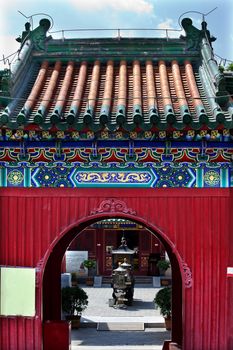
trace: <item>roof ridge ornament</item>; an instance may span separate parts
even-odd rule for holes
[[[202,28],[201,30],[197,28],[194,26],[191,18],[186,18],[182,19],[181,24],[184,30],[185,30],[186,36],[179,36],[183,39],[187,39],[187,49],[190,50],[194,50],[198,49],[199,44],[200,44],[203,37],[207,38],[210,45],[211,47],[211,42],[215,41],[217,39],[216,38],[210,35],[210,31],[208,30],[207,29],[207,22],[203,21],[201,24]]]
[[[212,42],[216,40],[216,37],[211,36],[210,32],[207,28],[207,22],[203,20],[201,24],[202,29],[200,30],[193,26],[191,18],[185,18],[180,22],[185,31],[186,36],[180,36],[180,38],[186,40],[186,46],[187,50],[193,51],[195,50],[200,52],[206,64],[208,70],[211,77],[214,82],[214,88],[212,93],[216,94],[216,101],[220,106],[224,106],[227,104],[228,100],[226,88],[226,84],[224,76],[219,70],[218,65],[214,57],[213,53]]]
[[[31,26],[30,22],[26,22],[25,25],[25,30],[21,33],[23,34],[15,39],[15,40],[20,43],[21,43],[21,47],[23,45],[25,41],[29,36],[31,32]]]
[[[186,39],[187,43],[187,50],[197,50],[200,43],[201,37],[201,31],[191,24],[193,23],[191,19],[189,18],[184,18],[183,20],[182,18],[181,24],[184,30],[185,30],[186,36],[181,35],[180,38],[185,39]]]
[[[31,37],[32,41],[37,49],[45,51],[45,46],[46,34],[49,29],[51,25],[51,21],[45,18],[44,18],[40,20],[39,25],[38,27],[34,29],[31,33]]]
[[[45,51],[45,46],[46,34],[50,27],[51,27],[51,23],[49,19],[44,18],[40,20],[39,24],[38,28],[37,26],[34,30],[31,30],[31,26],[30,22],[26,22],[25,25],[25,29],[22,33],[22,35],[17,38],[16,37],[16,41],[21,43],[21,47],[23,46],[25,42],[29,39],[34,43],[36,49]]]
[[[207,28],[207,23],[206,21],[202,21],[201,25],[202,27],[202,33],[205,38],[208,39],[209,43],[211,46],[212,48],[212,44],[211,43],[215,41],[216,41],[216,37],[215,37],[211,35],[209,30]]]

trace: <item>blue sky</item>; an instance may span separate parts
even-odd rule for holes
[[[0,22],[0,59],[3,54],[6,56],[14,52],[19,48],[19,44],[14,39],[21,34],[24,29],[24,25],[27,20],[17,10],[28,16],[40,13],[44,13],[50,15],[53,19],[54,23],[51,31],[66,29],[93,28],[166,28],[179,29],[178,19],[184,12],[193,11],[207,13],[216,7],[218,8],[206,17],[208,28],[213,36],[217,37],[217,41],[214,44],[214,52],[225,59],[233,60],[233,0],[168,0],[39,0],[5,0],[1,3]],[[202,15],[194,12],[190,12],[181,17],[191,17],[195,25],[199,27],[202,20]],[[126,36],[135,35],[143,35],[139,32],[133,31],[128,31],[121,33]],[[33,24],[35,28],[39,20],[45,16],[36,16],[33,16]],[[66,33],[66,37],[79,37],[79,32],[73,32],[71,33]],[[160,32],[153,32],[153,35],[158,36],[165,35]],[[52,34],[53,37],[61,37],[61,34]],[[90,31],[89,36],[93,36],[97,34]],[[181,33],[170,33],[170,37]],[[8,67],[0,63],[0,68]],[[99,36],[104,34],[98,32]],[[145,35],[149,34],[145,31]]]

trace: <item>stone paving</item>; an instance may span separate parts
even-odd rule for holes
[[[98,331],[92,328],[81,328],[76,331],[72,331],[72,350],[137,350],[162,350],[162,347],[164,340],[170,340],[170,333],[163,328],[148,328],[143,331]]]
[[[116,309],[109,306],[109,301],[112,297],[112,290],[110,286],[104,286],[100,288],[87,287],[83,285],[81,287],[87,292],[89,303],[87,308],[83,313],[81,321],[83,326],[77,331],[72,331],[72,350],[120,350],[161,350],[164,340],[170,339],[170,333],[163,328],[164,322],[158,310],[155,309],[153,301],[156,293],[159,289],[149,286],[136,285],[134,292],[134,300],[133,305],[123,309]],[[99,322],[144,322],[146,329],[143,331],[97,331],[96,324]],[[90,328],[91,324],[93,328]]]
[[[159,310],[155,309],[153,301],[154,298],[159,289],[157,288],[151,287],[135,286],[134,293],[134,298],[133,305],[128,307],[125,309],[114,309],[113,307],[109,307],[109,301],[112,297],[112,288],[109,286],[105,286],[100,288],[96,288],[83,286],[81,287],[87,292],[88,296],[89,303],[87,309],[83,313],[83,317],[88,316],[92,316],[94,315],[104,317],[106,316],[111,317],[116,317],[118,316],[123,317],[148,316],[152,317],[157,316],[162,320]]]

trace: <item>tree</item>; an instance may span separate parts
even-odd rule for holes
[[[227,66],[227,71],[232,71],[233,73],[233,62],[231,63]]]

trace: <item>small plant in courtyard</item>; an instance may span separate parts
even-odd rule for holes
[[[166,329],[169,330],[171,329],[171,311],[172,299],[171,301],[172,295],[172,288],[170,287],[166,287],[159,290],[154,299],[155,307],[158,308],[159,306],[161,315],[164,317],[166,326]]]
[[[82,313],[86,308],[88,304],[88,296],[86,292],[81,288],[78,286],[74,286],[76,287],[66,287],[62,288],[62,310],[69,316],[81,316]]]
[[[89,259],[88,260],[84,260],[83,264],[85,268],[86,267],[88,269],[94,269],[96,264],[97,263],[93,260]]]
[[[154,299],[155,307],[158,308],[159,306],[161,314],[165,318],[171,318],[171,293],[172,291],[171,287],[166,287],[159,290]]]
[[[157,263],[157,268],[158,266],[161,275],[163,275],[165,272],[170,266],[170,262],[167,260],[159,260]]]
[[[91,259],[86,259],[88,260],[84,260],[83,265],[84,267],[88,269],[88,274],[89,276],[93,276],[95,271],[94,268],[95,270],[96,265],[96,261]],[[93,280],[91,283],[89,281],[88,284],[93,284]]]

